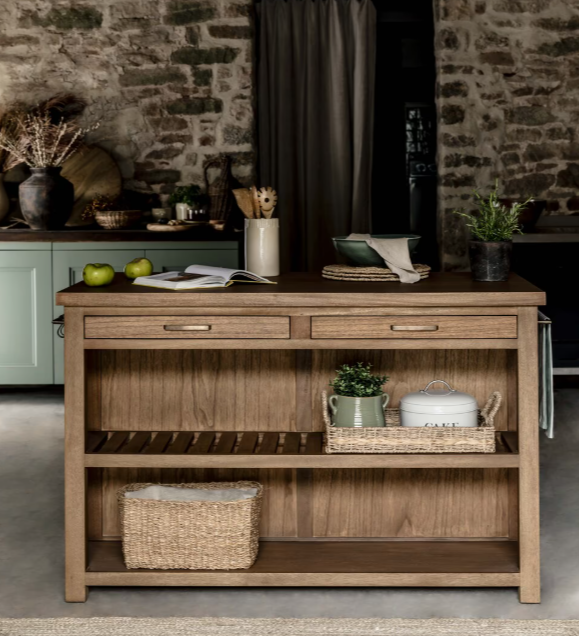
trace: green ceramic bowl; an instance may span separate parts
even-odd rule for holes
[[[364,240],[347,240],[346,235],[332,238],[336,251],[344,257],[350,265],[361,266],[385,267],[384,261],[376,251],[369,247]],[[421,237],[414,234],[387,234],[383,235],[370,235],[374,238],[409,238],[408,242],[410,254],[412,254],[416,249]]]

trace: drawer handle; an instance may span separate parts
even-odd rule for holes
[[[396,325],[392,325],[391,328],[392,331],[436,331],[439,329],[438,325],[419,326],[407,325],[409,326]]]
[[[164,330],[169,331],[207,331],[211,330],[211,325],[164,325]]]

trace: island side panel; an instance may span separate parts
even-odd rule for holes
[[[520,500],[519,505],[519,521],[521,582],[519,594],[522,603],[539,603],[541,591],[540,578],[540,523],[539,500],[539,429],[538,415],[539,411],[538,390],[539,392],[537,307],[519,309],[518,387],[519,407],[519,450],[520,454],[519,487]]]
[[[87,595],[87,588],[85,584],[86,556],[86,520],[85,516],[86,500],[86,470],[84,466],[85,424],[85,366],[83,342],[83,317],[84,313],[82,308],[66,308],[65,314],[65,450],[65,601],[70,602],[85,602]]]

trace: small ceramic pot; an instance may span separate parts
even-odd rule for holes
[[[162,218],[165,218],[169,220],[172,218],[172,208],[152,208],[151,215],[155,222]]]
[[[507,281],[511,266],[512,241],[492,242],[477,241],[471,240],[469,243],[469,255],[473,280],[483,282],[492,282]]]
[[[340,427],[352,427],[356,428],[369,427],[385,427],[385,418],[384,411],[389,401],[389,394],[381,394],[383,395],[363,398],[336,395],[332,395],[328,398],[328,402],[333,415],[332,420],[333,426]]]
[[[189,204],[185,203],[177,203],[175,206],[175,212],[176,210],[175,218],[178,220],[187,220],[187,212],[190,207]]]

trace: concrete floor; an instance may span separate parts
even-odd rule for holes
[[[515,589],[300,589],[92,588],[86,604],[66,604],[63,600],[63,398],[58,391],[20,391],[0,393],[0,617],[83,617],[106,616],[161,617],[177,616],[250,618],[255,617],[348,617],[421,618],[440,617],[471,618],[579,619],[579,388],[563,388],[556,393],[557,439],[549,440],[541,435],[543,601],[541,605],[519,605]]]

